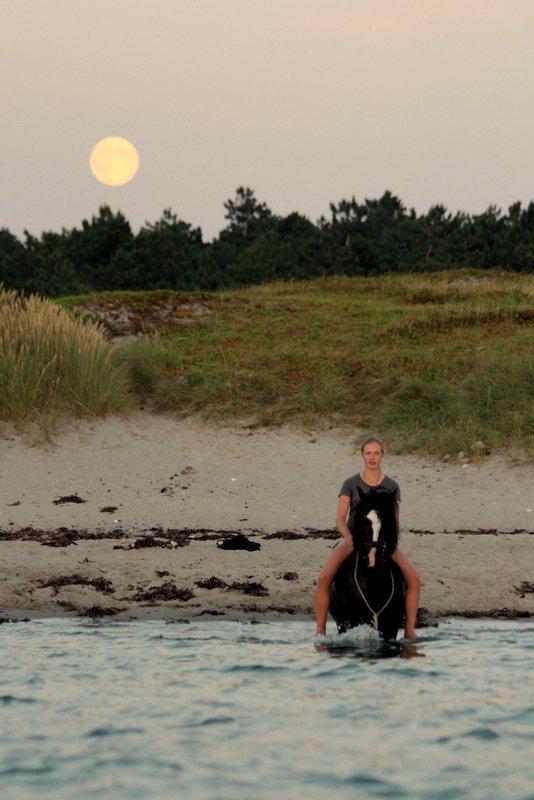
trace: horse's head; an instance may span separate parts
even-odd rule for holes
[[[358,486],[360,501],[349,518],[348,527],[351,532],[355,549],[368,559],[368,566],[372,567],[383,562],[392,555],[396,548],[398,540],[398,530],[395,512],[395,491],[389,491],[379,486],[372,488],[367,494]]]

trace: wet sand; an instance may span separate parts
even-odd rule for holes
[[[344,479],[359,470],[362,460],[355,448],[359,432],[327,428],[300,432],[288,426],[277,430],[262,429],[244,420],[226,426],[137,412],[128,419],[116,418],[70,424],[51,446],[35,445],[8,429],[0,440],[0,617],[15,618],[63,615],[111,616],[115,619],[190,619],[206,615],[228,619],[313,618],[315,582],[323,562],[339,537],[334,527],[338,491]],[[382,467],[401,486],[401,548],[422,576],[419,626],[445,615],[521,617],[533,615],[532,467],[510,465],[503,457],[492,456],[479,465],[386,454]],[[216,541],[240,531],[262,546],[256,551],[221,550]]]

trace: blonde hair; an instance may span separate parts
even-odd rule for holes
[[[361,453],[363,454],[364,447],[368,444],[375,443],[379,444],[381,447],[383,455],[385,453],[385,449],[384,445],[382,441],[376,437],[371,436],[371,437],[366,438],[363,442],[361,446]]]

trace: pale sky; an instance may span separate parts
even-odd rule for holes
[[[526,204],[534,198],[534,0],[0,0],[0,82],[2,121],[0,129],[0,225],[19,235],[71,227],[96,213],[103,202],[124,213],[136,232],[145,221],[156,221],[168,205],[181,218],[201,227],[208,241],[225,225],[223,203],[239,185],[248,185],[278,215],[300,210],[314,221],[342,198],[378,198],[387,188],[420,214],[439,201],[452,211],[481,212],[493,202],[504,211],[517,199]],[[128,185],[113,188],[100,184],[89,171],[89,154],[97,140],[114,134],[132,140],[142,159],[138,174]]]

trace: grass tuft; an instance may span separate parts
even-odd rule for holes
[[[34,295],[25,298],[14,291],[6,291],[0,284],[0,419],[13,421],[19,426],[26,422],[46,421],[53,426],[62,415],[87,416],[99,415],[124,409],[131,403],[129,380],[125,369],[116,363],[114,353],[100,325],[75,319],[53,301]]]

